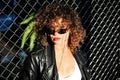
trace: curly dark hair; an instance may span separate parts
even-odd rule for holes
[[[45,46],[49,44],[47,40],[47,36],[44,32],[44,27],[49,26],[50,24],[51,19],[55,19],[56,17],[60,17],[64,19],[64,20],[68,20],[71,24],[69,26],[70,32],[68,44],[72,52],[80,47],[80,44],[83,43],[84,39],[85,35],[86,37],[86,32],[81,23],[78,13],[73,10],[67,5],[62,4],[58,3],[53,3],[48,5],[47,5],[44,10],[43,10],[39,12],[37,17],[36,18],[37,24],[35,28],[35,29],[37,33],[37,37],[40,42],[43,46]]]

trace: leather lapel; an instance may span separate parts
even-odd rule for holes
[[[81,51],[79,50],[75,52],[74,55],[75,58],[78,63],[78,64],[83,65],[87,64],[86,63],[86,61],[82,54],[85,54]]]
[[[80,70],[82,74],[82,80],[89,80],[90,78],[90,76],[88,72],[87,71],[86,63],[87,63],[86,59],[84,58],[82,54],[85,54],[81,51],[76,51],[78,52],[75,52],[74,56],[78,64]]]
[[[44,77],[48,77],[49,80],[56,80],[57,76],[57,69],[55,60],[55,56],[54,47],[52,46],[46,46],[45,51],[46,67],[45,74],[48,74]]]

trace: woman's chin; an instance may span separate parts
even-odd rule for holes
[[[61,45],[63,44],[59,41],[54,41],[54,45]]]

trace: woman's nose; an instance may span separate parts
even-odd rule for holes
[[[54,35],[58,35],[58,32],[55,31],[53,34]]]

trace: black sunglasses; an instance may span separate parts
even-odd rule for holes
[[[60,29],[56,31],[54,30],[48,29],[46,32],[49,34],[54,34],[56,32],[60,34],[62,34],[66,33],[68,29],[67,28],[65,29]]]

